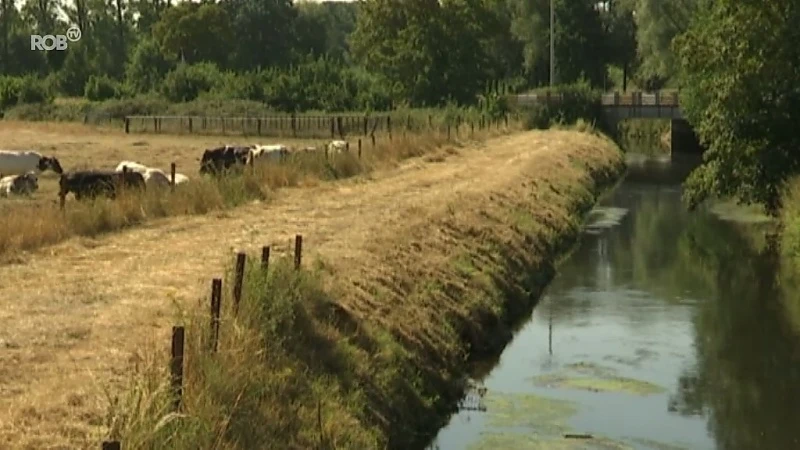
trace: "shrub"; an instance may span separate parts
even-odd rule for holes
[[[118,98],[121,94],[120,83],[104,75],[101,76],[91,75],[86,83],[84,91],[84,96],[90,100],[97,101]]]
[[[600,92],[591,88],[585,81],[573,84],[557,86],[553,94],[562,96],[559,102],[553,102],[548,105],[539,104],[523,109],[524,123],[531,128],[546,128],[553,124],[574,124],[580,119],[589,123],[603,124],[602,108],[600,98]],[[544,88],[533,91],[541,95],[545,94],[549,89]]]
[[[184,102],[194,100],[202,93],[210,91],[222,82],[222,75],[216,65],[212,63],[201,63],[189,65],[190,64],[181,63],[172,71],[167,74],[163,82],[161,92],[168,100],[176,102]]]

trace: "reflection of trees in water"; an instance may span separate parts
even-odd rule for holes
[[[697,367],[687,369],[679,379],[679,390],[670,400],[670,408],[684,415],[695,415],[706,409],[709,415],[709,429],[713,434],[720,449],[779,449],[800,448],[800,429],[798,421],[800,414],[800,338],[786,320],[781,297],[783,293],[776,280],[780,264],[774,244],[759,251],[752,248],[746,237],[732,226],[711,219],[717,224],[713,229],[692,227],[688,229],[681,252],[684,263],[703,268],[700,272],[714,294],[699,306],[695,318],[695,344],[697,352]]]
[[[608,286],[636,288],[669,301],[690,297],[701,300],[693,318],[697,364],[685,368],[678,380],[679,388],[670,398],[667,408],[683,415],[706,415],[719,449],[800,449],[800,335],[789,325],[782,301],[782,295],[797,295],[798,284],[779,286],[776,279],[780,264],[773,247],[757,249],[751,236],[732,224],[705,213],[688,214],[679,200],[680,193],[669,189],[624,187],[615,193],[612,203],[616,206],[630,209],[632,213],[618,226],[598,236],[583,236],[586,242],[561,269],[549,291],[558,295],[558,302],[547,302],[556,323],[584,320],[593,312],[593,297],[582,289],[608,290]],[[613,301],[604,306],[619,308],[642,334],[659,318],[652,310],[632,307],[630,303]],[[787,294],[787,286],[793,286],[791,293]]]

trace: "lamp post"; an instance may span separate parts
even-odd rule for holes
[[[554,37],[554,0],[550,0],[550,89],[554,88],[555,84],[555,60]]]

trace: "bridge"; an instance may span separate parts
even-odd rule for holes
[[[606,118],[612,122],[616,122],[626,119],[684,119],[680,108],[677,90],[651,93],[639,92],[626,93],[622,94],[618,92],[606,93],[601,96],[601,104]],[[526,106],[544,103],[556,105],[562,101],[562,94],[546,92],[542,93],[519,94],[511,97],[511,103],[520,106]]]
[[[615,92],[602,94],[601,101],[604,117],[609,125],[615,128],[621,120],[632,119],[669,119],[671,124],[671,148],[675,151],[694,153],[702,153],[698,139],[688,122],[684,118],[679,104],[678,91],[661,91],[652,93],[638,92],[623,93]],[[546,92],[542,93],[516,94],[509,99],[512,105],[521,106],[530,106],[538,104],[558,105],[563,99],[562,94]]]

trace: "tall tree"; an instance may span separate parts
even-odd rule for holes
[[[678,38],[676,43],[680,72],[682,110],[708,148],[703,165],[694,171],[687,181],[687,200],[692,207],[710,195],[733,197],[744,203],[761,203],[774,214],[780,206],[780,191],[785,180],[800,169],[800,138],[795,130],[800,118],[800,51],[796,44],[800,38],[800,3],[794,0],[776,0],[766,3],[753,0],[717,0],[703,9],[686,34]]]

